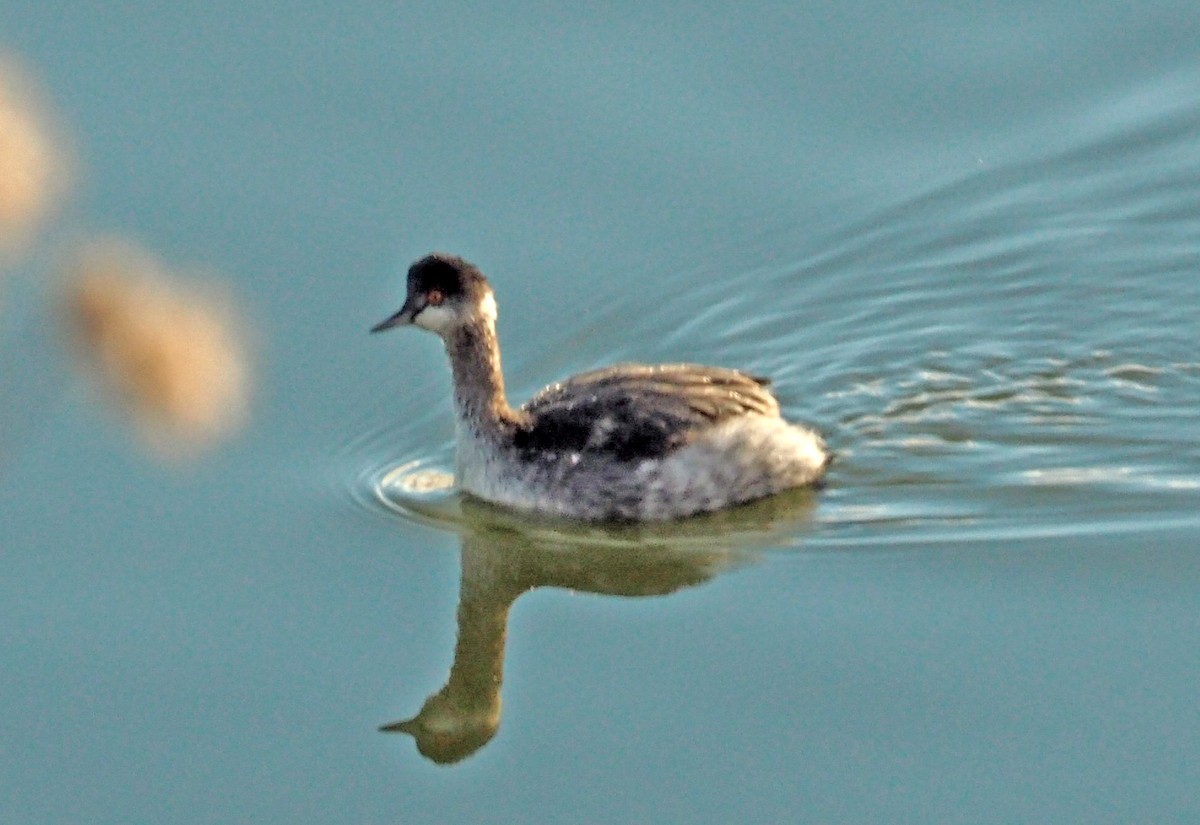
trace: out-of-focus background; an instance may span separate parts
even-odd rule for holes
[[[1197,315],[1200,305],[1200,5],[1103,1],[1089,4],[743,4],[733,7],[215,3],[105,5],[11,2],[0,6],[0,731],[0,821],[16,823],[587,822],[1185,822],[1196,818],[1200,599]],[[471,515],[470,503],[420,483],[450,469],[449,375],[436,340],[414,333],[368,338],[365,330],[400,305],[406,264],[434,248],[468,256],[493,278],[512,400],[570,372],[619,360],[694,360],[772,375],[788,415],[822,428],[840,457],[825,491],[697,526],[581,538]],[[424,732],[422,751],[463,760],[440,766],[379,725],[414,715],[445,684],[455,653],[461,577],[466,585],[453,720],[471,735]],[[494,654],[507,618],[503,698],[472,681],[471,644]]]

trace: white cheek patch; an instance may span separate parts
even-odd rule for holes
[[[498,315],[496,303],[492,292],[488,290],[480,302],[479,309],[480,314],[486,319],[494,324]]]
[[[439,306],[427,306],[413,319],[416,325],[441,335],[450,329],[455,319],[455,313],[444,305]]]

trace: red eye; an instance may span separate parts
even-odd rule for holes
[[[444,294],[441,290],[433,289],[426,294],[426,304],[433,306],[439,306],[444,302],[445,298]]]

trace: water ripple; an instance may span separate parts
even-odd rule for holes
[[[734,250],[740,270],[715,260],[711,269],[655,273],[655,300],[630,313],[628,292],[597,298],[568,341],[506,340],[506,359],[515,399],[568,372],[622,360],[688,360],[730,365],[773,376],[787,415],[812,422],[827,433],[839,457],[812,521],[801,531],[804,545],[897,542],[1112,530],[1194,520],[1200,509],[1200,453],[1193,434],[1200,389],[1195,333],[1200,293],[1200,176],[1194,164],[1200,109],[1186,107],[1127,122],[1095,140],[1042,155],[1016,158],[888,206],[819,239],[789,226],[761,233],[757,248]],[[446,400],[423,406],[424,417],[400,430],[367,426],[348,451],[370,471],[353,483],[372,491],[358,498],[414,518],[444,518],[451,499],[412,487],[444,478],[449,455]]]
[[[725,361],[773,375],[788,412],[825,428],[840,456],[819,514],[825,538],[897,539],[977,536],[1086,531],[1195,519],[1200,472],[1193,422],[1200,395],[1195,364],[1195,318],[1200,299],[1200,176],[1194,170],[1194,145],[1200,133],[1200,110],[1186,109],[1130,123],[1088,144],[986,170],[890,207],[816,242],[781,230],[767,242],[808,248],[789,265],[762,266],[698,289],[679,291],[690,299],[659,309],[647,328],[678,317],[731,320],[715,334]]]

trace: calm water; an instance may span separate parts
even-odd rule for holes
[[[0,43],[35,66],[72,136],[81,171],[73,202],[32,256],[6,275],[0,307],[0,739],[0,822],[1191,822],[1199,819],[1200,452],[1194,430],[1200,395],[1200,8],[1193,3],[1020,4],[992,8],[753,5],[730,9],[394,8],[395,4],[177,4],[152,11],[11,2],[0,9]],[[820,426],[840,455],[828,487],[678,526],[600,530],[523,519],[460,499],[444,486],[451,453],[447,366],[435,340],[415,333],[373,338],[365,330],[399,304],[404,266],[432,248],[474,258],[496,284],[510,395],[519,401],[556,376],[618,360],[688,360],[738,366],[773,376],[788,414]],[[195,467],[160,467],[70,375],[51,307],[62,248],[95,230],[129,233],[175,263],[204,265],[229,277],[258,336],[255,417],[243,437]]]

